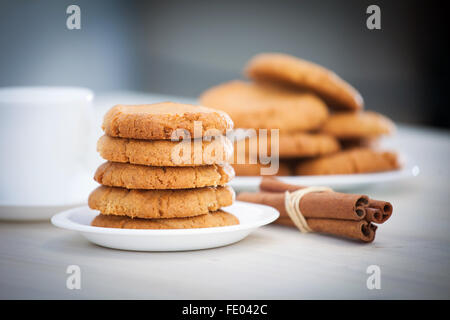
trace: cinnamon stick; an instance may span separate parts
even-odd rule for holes
[[[323,192],[314,192],[305,194],[299,202],[299,208],[307,223],[310,229],[314,231],[359,240],[365,242],[373,242],[377,227],[371,222],[380,223],[385,222],[392,214],[392,206],[389,202],[378,200],[374,200],[365,195],[357,194],[348,194],[330,191]],[[263,204],[271,206],[280,211],[280,217],[275,223],[291,226],[296,226],[287,213],[285,205],[285,191],[293,192],[306,187],[287,184],[273,177],[263,177],[260,187],[261,191],[256,193],[243,192],[237,195],[237,200]]]
[[[389,219],[392,214],[393,210],[393,207],[391,203],[385,201],[379,200],[369,199],[368,209],[366,209],[367,214],[366,216],[366,220],[380,224],[385,222],[385,221]]]
[[[335,193],[338,199],[343,195],[349,196],[343,203],[344,206],[349,205],[350,207],[354,196],[355,198],[355,212],[359,210],[361,211],[365,211],[365,214],[359,213],[365,217],[366,221],[380,224],[389,219],[393,211],[393,206],[388,202],[379,200],[369,199],[366,195],[357,195],[343,194]],[[260,190],[268,192],[287,192],[285,191],[293,192],[297,190],[305,188],[304,186],[291,185],[283,182],[274,177],[270,177],[264,176],[260,184]],[[340,212],[333,216],[327,216],[328,212],[323,216],[327,218],[348,219]],[[309,202],[313,200],[307,200],[310,206],[316,206],[317,202]],[[341,208],[344,212],[348,213],[349,208]],[[311,193],[306,196],[315,195],[319,195],[322,193]],[[327,202],[330,204],[335,204],[335,202]],[[317,201],[321,200],[320,195],[317,200]],[[321,205],[320,210],[324,209]],[[301,210],[303,214],[303,208],[301,207]],[[330,210],[334,208],[326,208]],[[341,198],[344,200],[345,196]],[[358,196],[362,198],[359,200]]]
[[[348,194],[333,192],[319,192],[317,193],[309,193],[303,196],[299,204],[299,208],[305,218],[317,218],[340,219],[352,220],[356,221],[361,220],[365,217],[366,213],[365,207],[368,202],[368,197],[363,195]],[[237,195],[237,200],[242,201],[265,204],[274,207],[280,212],[280,216],[288,216],[285,207],[285,194],[276,192],[259,192],[255,193],[247,192],[243,192]]]
[[[323,233],[334,235],[351,239],[360,240],[368,243],[374,240],[377,227],[371,223],[364,220],[358,221],[343,220],[331,219],[306,219],[308,225],[314,232],[318,232]],[[295,225],[289,217],[282,217],[275,222],[282,225],[291,226]]]

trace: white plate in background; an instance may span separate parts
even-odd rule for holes
[[[51,220],[52,224],[58,227],[78,232],[88,240],[101,246],[115,249],[139,251],[180,251],[204,249],[218,247],[234,243],[243,239],[258,227],[271,223],[278,218],[279,212],[273,208],[268,206],[237,201],[232,205],[223,210],[236,216],[241,221],[239,225],[209,228],[152,230],[148,229],[126,229],[95,227],[90,225],[94,217],[98,215],[98,211],[92,210],[85,206],[64,211],[53,216]]]
[[[337,191],[342,191],[358,189],[382,183],[397,181],[417,176],[420,172],[418,165],[406,166],[401,169],[392,171],[374,173],[360,174],[332,175],[302,176],[279,176],[278,179],[286,183],[307,186],[327,186]],[[258,189],[261,180],[261,176],[239,176],[241,177],[236,177],[229,183],[236,191],[253,189],[252,190]]]

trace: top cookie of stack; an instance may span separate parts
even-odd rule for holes
[[[234,170],[226,161],[232,154],[232,143],[223,135],[233,127],[233,123],[226,113],[204,107],[168,102],[149,105],[117,105],[106,113],[102,127],[105,133],[98,141],[97,148],[101,156],[108,161],[100,166],[95,173],[94,179],[102,185],[91,193],[88,203],[92,209],[99,210],[101,214],[92,222],[94,226],[125,228],[179,228],[210,227],[237,224],[239,220],[219,208],[233,204],[234,192],[227,184],[234,176]]]

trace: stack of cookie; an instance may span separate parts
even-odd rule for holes
[[[232,81],[212,88],[204,92],[200,98],[200,104],[227,112],[232,118],[237,128],[270,129],[279,129],[279,139],[270,139],[270,135],[262,135],[258,132],[252,139],[258,140],[270,150],[273,157],[279,156],[280,164],[278,175],[301,174],[330,174],[380,171],[396,169],[398,165],[395,153],[379,152],[373,148],[374,142],[381,135],[391,133],[394,127],[391,121],[381,115],[371,112],[363,112],[363,100],[357,90],[329,70],[315,64],[284,54],[269,53],[258,55],[251,59],[245,69],[245,74],[254,82]],[[259,175],[261,168],[269,166],[260,163],[254,164],[234,164],[237,175]],[[239,148],[239,144],[246,144],[246,141],[237,141],[235,149],[235,159],[240,156],[240,150],[245,150],[245,157],[250,158],[252,151],[247,148]],[[331,162],[331,170],[318,170],[317,162]],[[334,162],[339,163],[343,162],[347,165],[345,169],[334,168]],[[261,151],[259,147],[256,151],[259,157]],[[370,163],[366,165],[367,158],[371,158]]]
[[[220,209],[233,204],[234,192],[227,184],[234,176],[233,168],[226,162],[232,154],[232,143],[223,135],[234,126],[228,115],[219,111],[197,106],[166,102],[157,104],[136,106],[118,105],[112,108],[104,117],[103,129],[106,134],[99,139],[97,148],[101,156],[108,161],[97,169],[94,179],[102,185],[93,191],[89,197],[89,207],[101,212],[92,222],[92,226],[118,228],[151,229],[195,228],[224,226],[238,224],[238,218]]]
[[[299,161],[295,168],[296,175],[312,175],[345,174],[376,172],[388,171],[398,169],[400,165],[396,152],[378,150],[378,142],[382,136],[392,134],[396,128],[390,119],[378,113],[370,111],[359,111],[355,112],[339,112],[332,114],[321,129],[321,131],[338,139],[342,147],[342,151],[326,156]]]
[[[225,111],[231,116],[237,127],[246,129],[251,128],[256,129],[256,136],[249,138],[253,140],[263,140],[262,144],[267,145],[269,157],[278,151],[280,161],[278,175],[290,175],[289,159],[325,155],[339,150],[339,145],[336,139],[331,136],[316,132],[324,123],[329,115],[326,104],[316,95],[310,92],[291,90],[285,87],[263,83],[254,83],[239,81],[233,81],[212,88],[203,93],[200,99],[201,104]],[[268,166],[260,163],[253,164],[248,162],[242,163],[236,161],[240,149],[248,153],[250,148],[241,148],[240,144],[247,144],[246,140],[236,141],[234,165],[237,175],[259,175],[261,167]],[[271,137],[271,129],[279,129],[279,142]],[[261,129],[267,129],[263,135]],[[245,154],[247,160],[251,155]],[[259,141],[255,144],[259,146]],[[255,151],[259,153],[259,148]]]

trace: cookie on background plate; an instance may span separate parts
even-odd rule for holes
[[[213,130],[216,132],[212,135],[226,134],[226,131],[233,128],[233,123],[228,115],[220,111],[200,106],[170,102],[159,103],[146,105],[117,105],[112,108],[105,114],[102,128],[107,135],[114,137],[155,140],[156,139],[172,139],[172,133],[178,129],[182,129],[188,131],[191,138],[199,138],[207,135],[207,130]],[[201,132],[194,132],[194,122],[201,122],[200,126]]]
[[[233,164],[233,167],[237,176],[261,176],[261,168],[266,168],[270,167],[270,164],[266,165],[265,165],[258,163],[256,164]],[[283,161],[280,161],[278,171],[273,175],[278,176],[288,176],[291,174],[291,170],[288,163]]]
[[[324,125],[321,129],[321,132],[331,135],[340,139],[359,139],[363,138],[368,139],[384,135],[392,134],[395,130],[395,125],[390,119],[378,113],[371,111],[364,111],[362,112],[343,112],[332,114],[326,121]]]
[[[200,228],[219,227],[235,225],[239,225],[239,219],[233,215],[221,210],[200,215],[194,217],[178,218],[154,219],[131,218],[124,216],[114,216],[101,214],[94,218],[91,224],[91,226],[112,228],[133,229],[181,229]]]
[[[165,190],[146,190],[130,189],[104,186],[100,186],[91,193],[88,200],[88,204],[91,209],[98,210],[103,214],[120,215],[142,218],[170,218],[195,216],[211,212],[216,211],[222,207],[232,205],[236,194],[230,186],[212,187],[208,187],[193,189]]]
[[[352,138],[346,139],[348,138],[340,139],[339,141],[343,150],[351,149],[356,148],[367,148],[376,149],[380,147],[380,139],[377,138],[379,137],[371,137],[369,138]]]
[[[318,94],[325,99],[329,106],[349,110],[359,110],[363,108],[363,100],[359,92],[349,84],[343,80],[333,72],[319,65],[290,55],[279,53],[262,53],[252,58],[248,63],[245,69],[246,75],[253,80],[274,83],[284,83],[298,88],[310,90]]]
[[[391,171],[400,168],[400,163],[397,154],[393,152],[372,150],[368,148],[356,148],[354,149],[346,150],[334,154],[312,159],[304,160],[300,161],[297,165],[295,171],[296,175],[319,175],[342,174],[370,173],[375,172]]]
[[[115,187],[123,187],[129,189],[179,189],[198,188],[210,186],[223,186],[234,177],[234,171],[230,164],[218,165],[212,165],[189,167],[159,167],[111,162],[106,162],[99,167],[96,172],[94,178],[97,182],[103,185]]]
[[[224,83],[209,89],[200,96],[200,103],[205,106],[221,110],[230,115],[234,122],[235,128],[251,128],[282,129],[291,131],[298,130],[305,131],[319,128],[324,122],[328,116],[328,111],[324,102],[318,97],[312,93],[295,90],[290,90],[283,87],[265,84],[258,84],[235,80],[230,82]]]
[[[250,144],[260,145],[267,146],[267,154],[271,156],[273,148],[278,147],[279,158],[309,157],[334,153],[340,150],[340,145],[338,140],[330,135],[318,133],[290,132],[280,131],[278,142],[273,146],[270,134],[266,136],[260,135],[257,137],[253,137],[235,142],[234,149],[234,159],[236,162],[237,154],[245,150],[246,154],[250,154]],[[244,148],[243,144],[245,144],[245,149]]]
[[[97,141],[97,150],[102,158],[110,161],[155,166],[183,166],[206,165],[226,163],[233,153],[233,145],[231,141],[224,136],[218,136],[211,138],[211,141],[201,141],[201,148],[195,149],[193,140],[189,149],[191,155],[187,155],[185,162],[184,155],[178,156],[180,153],[180,142],[168,140],[141,140],[121,138],[116,138],[105,135]]]

